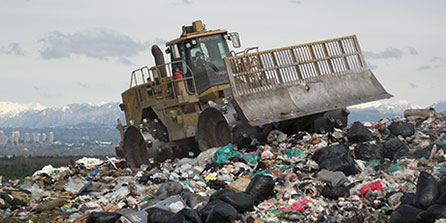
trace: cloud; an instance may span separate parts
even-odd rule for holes
[[[136,65],[128,59],[124,57],[122,57],[117,60],[117,61],[125,65]]]
[[[412,47],[407,48],[409,49],[410,56],[411,55],[418,55],[418,53],[416,49]]]
[[[432,56],[431,62],[438,63],[444,62],[444,59],[440,57],[436,56],[434,56],[433,58]]]
[[[432,69],[432,66],[428,65],[425,65],[421,66],[417,69],[420,70],[427,70]]]
[[[414,83],[409,83],[409,87],[412,88],[417,88],[418,86]]]
[[[287,2],[291,3],[296,4],[300,4],[303,3],[299,0],[290,0]]]
[[[178,0],[177,1],[169,3],[171,5],[189,5],[193,3],[193,1],[191,0],[182,0],[178,1]]]
[[[130,36],[124,35],[112,30],[100,28],[93,29],[89,29],[79,32],[71,34],[66,34],[59,32],[54,32],[50,33],[45,37],[38,41],[45,44],[44,48],[40,52],[40,56],[45,59],[69,58],[73,55],[83,55],[92,58],[106,60],[111,57],[117,57],[122,58],[133,57],[137,55],[141,52],[147,50],[147,43],[143,43],[132,39]]]
[[[4,47],[0,49],[0,54],[3,54],[17,56],[24,56],[25,54],[25,53],[21,48],[19,44],[15,42],[14,42],[10,44],[9,45],[8,47]]]
[[[364,52],[364,56],[369,59],[382,59],[397,58],[401,58],[403,55],[404,54],[402,50],[395,48],[388,48],[383,51],[379,52],[367,51]]]
[[[372,71],[376,71],[378,68],[379,67],[373,64],[369,63],[368,62],[368,66]]]
[[[83,88],[89,88],[89,85],[86,83],[81,82],[77,82],[77,85]]]

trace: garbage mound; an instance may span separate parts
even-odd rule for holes
[[[86,158],[71,162],[65,167],[55,168],[49,165],[23,179],[0,182],[0,222],[85,222],[89,223],[122,222],[126,223],[167,222],[213,223],[226,222],[446,222],[446,117],[438,114],[434,116],[425,116],[387,119],[375,123],[365,122],[356,122],[346,129],[337,129],[323,134],[300,132],[290,135],[274,130],[268,138],[268,143],[252,142],[249,149],[230,144],[220,148],[211,148],[198,156],[166,161],[161,163],[152,162],[137,169],[129,169],[125,161],[110,157],[105,160]]]

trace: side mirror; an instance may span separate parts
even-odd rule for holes
[[[237,32],[231,32],[233,33],[228,33],[229,39],[230,41],[231,39],[234,48],[239,48],[241,47],[241,43],[239,33]]]

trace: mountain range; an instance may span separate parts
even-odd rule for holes
[[[60,108],[55,107],[49,108],[37,103],[29,104],[18,104],[10,102],[0,102],[0,128],[10,127],[31,128],[43,128],[84,124],[90,124],[111,126],[115,126],[118,117],[125,123],[124,113],[120,110],[118,102],[113,102],[97,104],[86,103],[70,104]],[[367,103],[349,107],[350,112],[349,121],[377,121],[383,118],[391,118],[397,115],[401,116],[406,109],[419,107],[410,105],[407,101],[390,102],[388,101],[378,101]],[[446,111],[446,100],[437,102],[430,106],[435,108],[438,112],[442,112]]]
[[[85,103],[71,104],[58,108],[57,107],[49,108],[36,104],[31,105],[39,105],[34,107],[28,104],[26,105],[10,103],[0,102],[0,127],[10,127],[33,128],[42,128],[63,126],[72,125],[78,125],[83,123],[101,125],[116,125],[117,118],[120,118],[123,122],[125,121],[124,114],[119,107],[119,103],[115,102],[96,104]],[[2,106],[7,105],[7,108]]]

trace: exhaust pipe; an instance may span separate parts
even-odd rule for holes
[[[160,66],[159,68],[161,77],[163,78],[167,76],[166,68],[165,66],[161,66],[165,64],[164,56],[163,53],[157,44],[154,44],[151,49],[152,54],[154,58],[156,66]]]

